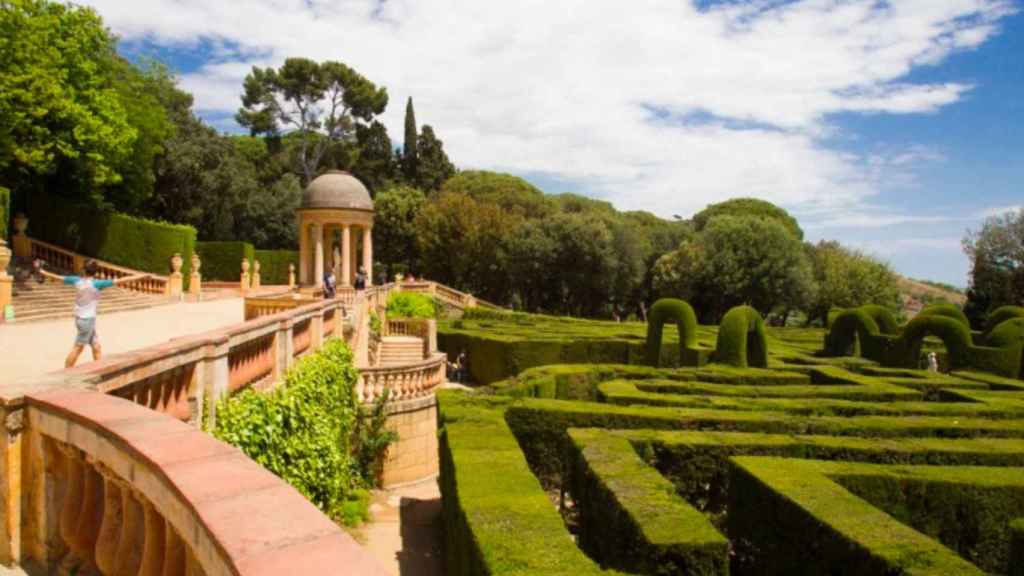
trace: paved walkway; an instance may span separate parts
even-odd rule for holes
[[[388,569],[396,576],[443,576],[441,501],[436,479],[432,478],[421,482],[401,488],[375,492],[371,504],[372,521],[362,528],[361,540],[369,551]]]
[[[240,297],[199,303],[179,303],[132,311],[102,314],[98,317],[97,328],[105,355],[124,352],[160,343],[170,339],[200,333],[244,321],[243,301]],[[9,383],[63,369],[63,362],[74,340],[75,328],[71,318],[57,320],[17,324],[0,324],[0,383]],[[91,361],[91,352],[87,349],[79,360],[80,365]]]

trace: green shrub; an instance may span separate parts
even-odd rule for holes
[[[286,375],[284,384],[269,392],[247,390],[218,402],[215,436],[239,448],[249,456],[293,486],[326,513],[337,520],[346,516],[345,503],[363,483],[358,474],[358,464],[350,454],[350,437],[356,428],[359,409],[354,393],[354,385],[358,377],[350,351],[343,341],[331,338],[319,351],[300,360]]]
[[[206,241],[197,243],[197,250],[201,258],[201,269],[203,280],[210,281],[239,282],[241,274],[241,263],[243,259],[252,263],[255,258],[255,251],[252,245],[246,242],[236,241]]]
[[[387,315],[392,318],[418,318],[429,319],[436,318],[439,309],[434,298],[425,294],[401,291],[391,292],[387,302]]]
[[[196,242],[196,230],[190,226],[157,222],[101,210],[91,206],[70,203],[65,199],[34,193],[28,195],[30,221],[28,234],[34,238],[57,245],[72,251],[121,266],[155,274],[166,275],[170,272],[170,259],[176,253],[181,254],[184,263],[182,271],[187,288],[191,269],[191,258]]]
[[[661,299],[654,303],[649,312],[646,343],[646,364],[657,367],[661,365],[662,340],[664,324],[670,322],[676,324],[679,340],[679,355],[682,365],[698,365],[697,340],[697,320],[693,309],[686,301],[675,299]]]
[[[12,217],[10,210],[10,205],[11,195],[9,189],[0,186],[0,239],[5,239],[9,245],[10,243],[10,236],[8,235],[9,223]]]
[[[568,483],[579,517],[579,543],[581,548],[602,565],[635,574],[688,574],[706,576],[727,575],[729,562],[728,542],[705,517],[677,495],[672,484],[640,458],[628,440],[594,430],[570,430]]]
[[[768,347],[763,320],[757,310],[748,306],[737,306],[728,311],[722,319],[719,329],[714,360],[717,362],[739,367],[768,367]]]
[[[1024,306],[1008,306],[1001,306],[989,314],[986,320],[985,329],[986,334],[990,332],[995,328],[1007,320],[1014,318],[1024,318]]]
[[[938,303],[929,305],[922,309],[918,316],[942,316],[952,318],[970,328],[970,324],[968,319],[959,306],[948,303]]]

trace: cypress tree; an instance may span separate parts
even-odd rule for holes
[[[418,141],[418,161],[416,185],[426,191],[437,191],[446,180],[455,175],[456,169],[443,149],[443,143],[435,135],[431,126],[424,125]]]
[[[402,167],[403,174],[407,182],[415,182],[417,176],[418,166],[418,131],[411,96],[409,96],[407,103],[405,118],[405,128],[403,148]]]

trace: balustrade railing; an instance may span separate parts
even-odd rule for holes
[[[296,357],[306,352],[310,348],[312,339],[312,332],[311,319],[306,319],[295,324],[292,331],[293,337],[293,353]]]
[[[244,302],[245,310],[244,318],[248,321],[257,318],[271,315],[303,306],[319,301],[319,298],[288,291],[270,295],[263,295],[259,297],[246,297]]]
[[[381,575],[386,573],[366,551],[291,487],[237,450],[190,426],[136,404],[91,390],[65,389],[4,396],[0,408],[8,439],[0,445],[3,480],[0,484],[0,503],[5,521],[1,527],[0,562],[25,568],[26,573],[189,576],[289,574],[304,575],[337,574]]]
[[[404,366],[372,367],[360,369],[360,377],[356,389],[357,398],[363,403],[372,403],[383,395],[386,388],[389,392],[388,400],[396,402],[429,396],[446,380],[447,359],[445,354],[439,353],[420,363]]]
[[[384,336],[411,336],[421,339],[423,343],[423,357],[427,358],[433,350],[432,346],[436,337],[432,336],[432,330],[435,330],[431,321],[426,319],[406,318],[388,318],[382,325]]]
[[[32,258],[46,261],[48,265],[58,269],[69,271],[77,274],[81,272],[87,258],[58,246],[30,238]],[[167,295],[169,279],[165,276],[157,275],[150,275],[145,278],[125,283],[119,284],[120,288],[142,293],[160,295]],[[142,272],[123,267],[100,260],[92,259],[98,264],[98,271],[96,277],[100,279],[115,279],[142,274]]]
[[[229,371],[229,383],[228,390],[233,393],[241,389],[252,385],[272,376],[276,360],[275,355],[276,349],[275,334],[268,334],[235,347],[230,351],[228,359]]]

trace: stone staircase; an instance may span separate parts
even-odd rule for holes
[[[384,336],[381,341],[379,356],[379,366],[401,366],[419,363],[424,361],[424,342],[422,338],[411,336]]]
[[[18,279],[14,284],[12,301],[15,312],[15,322],[19,323],[66,318],[73,316],[73,311],[76,291],[73,286],[65,285],[52,281],[47,281],[41,284],[23,274],[19,274]],[[164,296],[144,294],[127,290],[116,286],[103,291],[98,309],[100,315],[116,312],[141,309],[168,303],[168,299]]]

